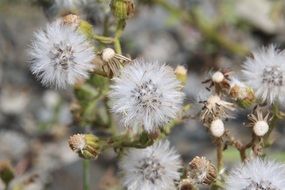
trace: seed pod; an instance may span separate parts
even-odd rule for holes
[[[204,157],[200,157],[196,156],[189,164],[188,171],[188,177],[192,179],[198,184],[205,184],[209,185],[213,183],[217,177],[216,170],[215,166],[208,160]]]
[[[92,134],[75,134],[69,138],[69,145],[71,149],[75,152],[81,157],[85,159],[96,159],[100,153],[102,148],[99,141],[98,137]]]

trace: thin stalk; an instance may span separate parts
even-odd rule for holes
[[[90,161],[86,159],[84,159],[83,162],[83,190],[89,190],[90,188]]]
[[[223,144],[224,146],[222,139],[221,138],[217,139],[217,169],[219,173],[222,168],[223,166],[223,152],[224,148]]]
[[[122,54],[120,39],[120,38],[125,27],[125,20],[121,19],[117,21],[117,25],[114,39],[114,46],[116,53],[121,54]]]

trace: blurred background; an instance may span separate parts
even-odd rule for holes
[[[94,25],[94,30],[99,33],[103,31],[104,23],[109,22],[112,31],[113,16],[110,12],[109,1],[104,0],[56,0],[0,0],[0,169],[8,163],[14,168],[15,178],[10,186],[12,190],[80,190],[82,185],[81,159],[69,149],[67,141],[69,136],[81,130],[81,126],[74,121],[71,111],[71,105],[74,97],[72,89],[59,91],[49,88],[44,88],[29,71],[29,60],[27,54],[34,32],[43,27],[49,22],[63,14],[68,10],[73,10]],[[188,70],[188,78],[185,89],[187,96],[186,101],[195,105],[197,94],[206,87],[200,82],[209,77],[209,71],[224,68],[234,71],[234,75],[238,76],[242,63],[252,50],[272,43],[281,48],[285,46],[285,0],[185,0],[137,0],[135,3],[136,9],[133,17],[129,19],[122,37],[122,43],[123,53],[129,55],[133,58],[142,57],[168,63],[174,67],[178,65],[184,65]],[[169,137],[172,144],[181,154],[186,165],[195,156],[205,156],[215,162],[215,147],[210,136],[197,118],[175,127]],[[91,176],[92,190],[120,190],[119,174],[117,173],[116,154],[110,150],[103,153],[98,160],[92,162]],[[250,135],[249,129],[243,126],[249,110],[239,110],[234,119],[227,122],[225,126],[245,142],[249,141]],[[284,123],[280,122],[272,136],[276,140],[272,148],[266,151],[275,159],[285,161],[285,153]],[[226,169],[239,160],[239,155],[235,150],[229,149],[225,151]],[[191,111],[194,115],[199,111],[196,105]],[[4,183],[0,181],[0,190],[4,189]],[[92,130],[96,131],[96,126],[91,126]]]

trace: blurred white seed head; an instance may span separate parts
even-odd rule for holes
[[[88,72],[94,68],[94,64],[91,63],[94,58],[94,54],[93,49],[82,34],[78,33],[75,28],[69,25],[62,23],[60,19],[50,24],[48,24],[45,30],[41,30],[36,33],[35,34],[31,49],[29,51],[30,56],[32,60],[31,69],[32,73],[40,80],[44,86],[54,86],[58,88],[64,88],[69,85],[73,85],[77,82],[88,78]]]
[[[231,190],[283,190],[285,186],[285,169],[284,164],[278,163],[272,161],[266,160],[262,160],[257,158],[249,161],[234,168],[231,172],[226,181],[226,189]]]
[[[211,76],[213,77],[211,77],[213,82],[219,83],[223,81],[224,79],[225,78],[223,73],[219,71],[217,71]]]
[[[102,57],[103,61],[106,61],[107,62],[112,59],[115,55],[115,51],[111,48],[105,48],[102,52]]]
[[[266,101],[268,104],[272,104],[275,101],[284,101],[285,85],[285,76],[284,78],[285,70],[285,56],[284,51],[278,50],[275,46],[271,45],[271,46],[261,49],[257,51],[253,52],[253,57],[248,57],[246,61],[244,62],[243,67],[243,73],[245,81],[248,86],[252,87],[255,91],[256,96],[264,102]]]
[[[267,122],[263,121],[258,121],[254,124],[253,129],[254,133],[258,136],[263,136],[268,132],[269,128],[269,126]]]
[[[250,120],[249,126],[253,128],[253,132],[258,136],[263,136],[267,133],[269,129],[269,126],[268,122],[270,122],[272,118],[269,117],[270,113],[271,112],[267,112],[265,116],[260,108],[261,107],[257,107],[252,113],[248,115],[248,119]]]
[[[178,171],[181,167],[180,157],[172,147],[171,149],[168,141],[160,141],[151,146],[144,149],[129,149],[127,153],[122,158],[119,164],[121,170],[123,175],[123,183],[125,187],[129,190],[172,190],[176,189],[174,182],[180,178],[180,174]]]
[[[222,120],[220,119],[216,119],[212,121],[210,125],[210,130],[212,135],[216,137],[220,137],[224,134],[225,130],[224,124]]]
[[[118,115],[124,126],[131,128],[136,132],[143,129],[149,132],[155,131],[176,117],[182,106],[184,94],[181,91],[180,82],[177,80],[173,70],[169,67],[163,64],[156,62],[147,62],[143,60],[135,60],[132,64],[128,65],[122,69],[121,73],[118,77],[114,78],[114,82],[111,86],[110,97],[112,104],[112,111]]]

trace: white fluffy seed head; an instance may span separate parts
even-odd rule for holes
[[[224,79],[225,78],[223,73],[219,71],[215,72],[212,76],[212,81],[216,83],[219,83],[223,81]]]
[[[268,47],[260,49],[259,51],[253,52],[253,57],[247,58],[243,65],[243,73],[246,84],[254,89],[256,97],[269,104],[271,104],[276,101],[281,103],[284,101],[285,85],[285,76],[284,78],[285,70],[285,55],[284,51],[279,50],[274,46],[272,45]]]
[[[107,62],[111,60],[115,55],[115,51],[111,48],[107,48],[103,49],[102,53],[102,57],[103,61]]]
[[[253,129],[254,133],[258,136],[263,136],[268,132],[269,128],[269,126],[267,122],[265,121],[258,121],[254,124]]]
[[[221,137],[224,134],[225,130],[223,121],[220,119],[216,119],[212,121],[210,125],[210,130],[213,136],[217,137]]]
[[[127,153],[123,157],[119,164],[121,170],[123,175],[123,183],[125,187],[129,190],[175,190],[175,181],[180,178],[180,174],[178,171],[181,167],[180,157],[172,147],[171,149],[168,141],[159,141],[149,147],[142,149],[129,149]]]
[[[159,127],[163,127],[168,122],[176,117],[182,106],[184,94],[181,90],[180,82],[177,80],[173,70],[168,66],[155,62],[146,62],[143,60],[136,60],[131,64],[126,66],[121,70],[121,74],[117,77],[114,78],[114,82],[111,86],[110,97],[112,104],[112,111],[117,115],[124,126],[131,129],[135,132],[139,132],[143,129],[149,132],[156,131]]]
[[[38,31],[35,35],[32,47],[29,51],[32,62],[31,66],[31,70],[33,74],[37,76],[37,78],[41,80],[42,84],[46,86],[54,86],[58,88],[64,88],[69,85],[73,85],[77,82],[88,78],[89,72],[94,68],[94,64],[91,63],[94,58],[94,54],[92,46],[88,43],[85,37],[81,34],[77,32],[75,28],[69,25],[63,24],[61,20],[57,20],[50,24],[48,24],[45,30]]]
[[[225,189],[230,190],[283,190],[285,186],[285,169],[284,164],[278,163],[272,161],[256,158],[245,163],[241,164],[236,167],[232,169],[229,175],[226,179]]]

